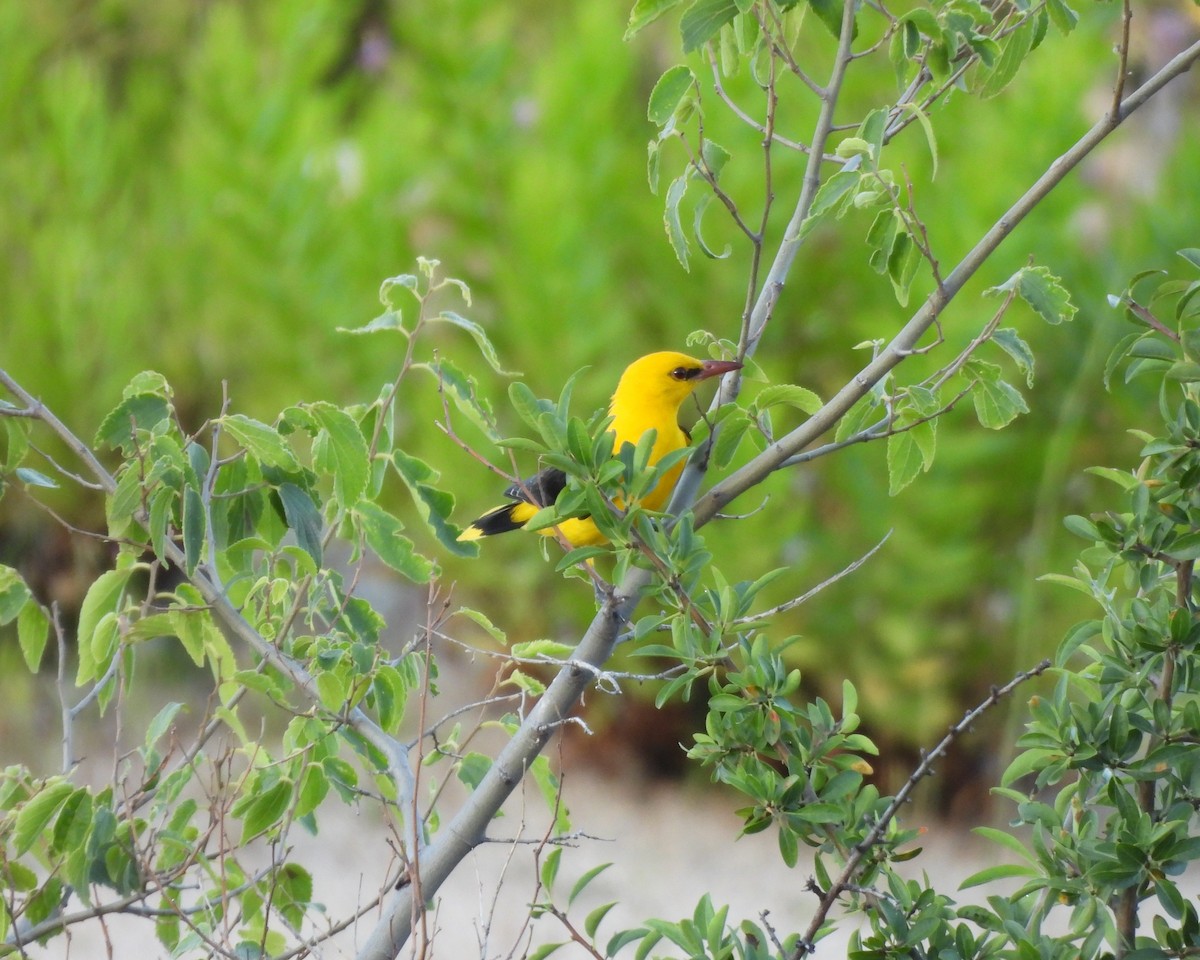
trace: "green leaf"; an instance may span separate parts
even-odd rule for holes
[[[576,650],[572,645],[546,639],[516,643],[511,647],[512,657],[520,659],[549,659],[558,660],[570,658]]]
[[[1047,0],[1047,7],[1051,19],[1062,34],[1066,35],[1070,33],[1078,22],[1079,16],[1064,0]]]
[[[566,804],[562,801],[560,781],[551,768],[546,756],[542,755],[535,758],[530,767],[530,772],[549,810],[555,815],[554,832],[558,834],[567,833],[570,829],[570,823]]]
[[[0,473],[11,472],[20,465],[29,448],[29,441],[28,437],[29,425],[26,419],[7,416],[0,418],[4,424],[6,443],[3,457],[0,461]]]
[[[685,270],[689,270],[687,241],[681,224],[679,206],[686,192],[688,184],[688,176],[685,174],[673,180],[668,190],[664,210],[664,223],[668,238],[679,262]]]
[[[843,169],[829,177],[819,188],[811,206],[807,223],[814,220],[830,210],[848,193],[857,187],[861,180],[861,174],[858,169],[847,170]],[[806,232],[802,226],[802,234]]]
[[[1064,518],[1063,523],[1067,530],[1079,537],[1090,542],[1095,542],[1103,539],[1098,529],[1094,523],[1086,518],[1078,515],[1069,515]]]
[[[653,139],[648,142],[647,155],[647,178],[649,190],[653,194],[657,196],[660,176],[662,141],[658,139]]]
[[[183,510],[183,536],[186,572],[189,577],[193,575],[201,557],[206,527],[206,516],[201,496],[192,486],[185,488]]]
[[[95,435],[94,445],[101,448],[120,449],[127,455],[131,455],[136,447],[134,442],[137,430],[151,430],[170,416],[170,403],[165,397],[155,394],[141,394],[127,397],[105,417]]]
[[[684,0],[637,0],[632,9],[624,36],[627,42],[648,25],[670,10],[686,1]]]
[[[1028,14],[1025,19],[1007,38],[1001,53],[994,66],[987,74],[979,90],[979,95],[985,99],[999,94],[1012,81],[1032,47],[1036,25],[1036,17]]]
[[[981,425],[990,429],[1001,429],[1013,420],[1019,414],[1028,412],[1027,403],[1019,392],[1005,381],[981,379],[975,384],[972,395],[978,419]]]
[[[452,494],[434,487],[429,481],[438,480],[438,475],[427,463],[396,448],[391,459],[398,474],[405,483],[422,518],[443,546],[455,555],[472,557],[478,555],[478,545],[473,543],[460,543],[457,539],[462,530],[448,520],[453,510],[455,501]]]
[[[459,780],[473,790],[477,788],[492,765],[492,758],[479,752],[469,752],[462,759],[457,766],[456,774]]]
[[[217,421],[225,432],[254,457],[266,465],[278,468],[288,472],[296,472],[301,468],[289,445],[276,429],[260,421],[241,414],[232,414],[224,417]]]
[[[808,0],[809,5],[821,21],[829,30],[835,39],[840,38],[844,6],[842,0]],[[857,37],[857,19],[853,23],[852,38]]]
[[[612,862],[606,862],[590,869],[581,876],[573,886],[568,897],[568,907],[570,907],[578,897],[596,877],[612,866]],[[589,935],[594,935],[594,933],[589,933]]]
[[[18,638],[23,657],[30,672],[37,672],[49,634],[50,621],[42,607],[31,598],[23,607],[17,619]]]
[[[317,566],[321,566],[323,553],[322,536],[322,517],[316,504],[307,492],[295,484],[286,482],[279,485],[277,489],[288,527],[296,536],[298,544],[312,559]]]
[[[402,311],[398,309],[389,309],[362,326],[350,328],[340,326],[336,327],[337,332],[355,335],[365,335],[381,331],[396,331],[408,337],[408,331],[404,328],[402,318]]]
[[[692,90],[696,82],[696,77],[691,68],[685,65],[675,65],[664,72],[654,86],[648,101],[647,114],[649,120],[659,126],[663,126],[671,119],[680,103]]]
[[[924,455],[911,431],[889,435],[887,442],[887,461],[889,480],[889,495],[894,496],[910,484],[922,470],[927,469]]]
[[[243,844],[267,830],[279,822],[288,809],[293,797],[293,784],[288,778],[282,778],[265,790],[257,793],[241,813],[243,824],[242,840]]]
[[[0,565],[0,626],[9,623],[16,619],[27,604],[32,599],[32,595],[17,570],[8,566]]]
[[[986,290],[985,295],[996,296],[1011,293],[1014,289],[1026,303],[1047,322],[1054,324],[1072,320],[1077,308],[1071,303],[1069,293],[1056,277],[1044,266],[1028,266],[1020,269],[1001,285]]]
[[[680,26],[684,53],[689,53],[697,49],[717,34],[724,25],[732,21],[738,12],[737,4],[732,0],[697,0],[690,9],[685,12],[681,19]]]
[[[77,636],[77,648],[79,652],[79,661],[76,679],[76,684],[80,686],[96,677],[97,664],[93,656],[93,644],[99,624],[107,616],[116,616],[122,594],[132,572],[132,567],[105,572],[92,583],[86,594],[80,611]]]
[[[868,395],[858,400],[838,423],[835,433],[835,442],[842,442],[856,435],[868,426],[877,409],[872,397]]]
[[[908,232],[898,232],[887,260],[887,272],[892,285],[897,302],[903,307],[907,304],[911,285],[922,259],[921,249]]]
[[[732,254],[732,245],[727,243],[723,251],[719,253],[712,249],[704,238],[702,230],[702,222],[705,212],[716,197],[712,192],[704,192],[696,204],[693,219],[693,235],[702,253],[710,259],[721,260],[729,258]]]
[[[1034,382],[1034,367],[1035,359],[1031,349],[1014,328],[1002,328],[996,330],[991,338],[992,342],[1010,356],[1016,364],[1019,371],[1025,375],[1027,387],[1032,387]]]
[[[426,370],[437,379],[440,387],[463,415],[490,440],[494,442],[500,439],[499,434],[495,427],[494,416],[491,404],[477,393],[474,380],[455,365],[441,357],[433,362],[426,364],[414,364],[414,369]]]
[[[516,376],[516,371],[506,371],[500,364],[497,351],[486,334],[483,327],[453,311],[444,310],[430,320],[445,322],[464,330],[471,336],[484,359],[494,371],[502,376]]]
[[[384,563],[415,583],[428,583],[437,568],[432,561],[416,553],[412,541],[400,534],[403,524],[395,517],[377,505],[361,501],[354,511],[359,527],[365,536],[368,544]]]
[[[931,166],[930,179],[935,179],[938,171],[939,153],[934,128],[928,114],[917,104],[913,102],[906,102],[901,105],[905,112],[909,113],[916,117],[922,128],[931,157]]]
[[[562,848],[557,846],[550,851],[541,867],[540,878],[542,886],[548,891],[553,888],[561,860]]]
[[[589,937],[594,938],[599,927],[605,917],[608,913],[619,901],[614,901],[602,905],[596,908],[587,915],[584,922],[584,927],[585,931]]]
[[[815,414],[823,405],[821,398],[812,390],[793,384],[776,384],[764,388],[754,399],[749,408],[750,414],[756,417],[758,413],[776,405],[782,404],[796,408],[809,415]]]
[[[1034,867],[1028,865],[1014,864],[1002,864],[983,869],[973,874],[963,880],[958,889],[962,890],[1001,879],[1036,876],[1038,872]]]
[[[75,790],[68,781],[58,780],[47,784],[23,804],[16,816],[13,836],[13,840],[16,856],[24,856],[42,836],[50,823]]]
[[[485,630],[493,640],[502,646],[506,646],[508,641],[505,633],[499,628],[482,612],[469,608],[462,607],[456,610],[453,615],[466,617]]]
[[[370,463],[368,447],[359,424],[344,410],[328,402],[321,402],[305,407],[321,428],[313,442],[313,455],[315,468],[332,475],[334,482],[334,499],[341,508],[348,509],[356,503],[365,490],[370,474]]]

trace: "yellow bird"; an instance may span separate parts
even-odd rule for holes
[[[626,368],[613,395],[609,409],[615,451],[627,443],[636,445],[645,432],[655,430],[655,441],[648,461],[652,465],[669,453],[687,446],[691,439],[678,423],[678,409],[701,381],[742,368],[740,361],[699,360],[681,353],[666,351],[645,355]],[[510,501],[482,515],[459,536],[459,541],[469,541],[522,528],[541,507],[553,504],[567,482],[562,470],[548,468],[508,488],[504,494]],[[607,542],[590,517],[569,518],[557,524],[557,529],[573,547]],[[682,461],[670,469],[640,501],[645,508],[658,511],[666,504],[684,467]],[[538,530],[541,535],[553,535],[555,527]]]

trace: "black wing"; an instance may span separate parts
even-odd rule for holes
[[[520,481],[508,487],[504,492],[504,496],[513,500],[526,502],[541,507],[552,505],[566,485],[567,480],[565,472],[559,469],[547,467],[529,478]]]

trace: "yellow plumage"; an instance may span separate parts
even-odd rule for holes
[[[612,397],[609,409],[615,451],[627,443],[635,445],[648,430],[655,430],[655,440],[648,462],[652,466],[669,453],[687,446],[690,438],[678,424],[678,410],[700,381],[741,368],[737,361],[702,361],[681,353],[665,351],[643,356],[626,368]],[[512,500],[475,520],[458,539],[469,541],[523,527],[541,507],[552,503],[566,480],[560,471],[547,470],[510,487],[504,494]],[[558,531],[573,547],[607,542],[589,517],[566,519],[556,526]],[[659,510],[667,503],[683,468],[682,462],[672,467],[640,502],[647,509]],[[555,527],[536,531],[545,535],[553,535]]]

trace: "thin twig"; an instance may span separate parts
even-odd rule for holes
[[[1045,659],[1031,669],[1020,673],[1002,687],[993,687],[987,698],[963,716],[932,750],[928,751],[864,839],[855,846],[843,870],[821,897],[818,908],[807,930],[790,956],[790,960],[798,960],[814,952],[815,939],[829,912],[840,895],[849,890],[867,853],[882,839],[889,825],[921,780],[930,773],[933,763],[940,758],[957,739],[967,732],[983,714],[1025,681],[1041,674],[1051,666],[1051,659]]]

